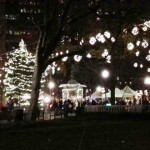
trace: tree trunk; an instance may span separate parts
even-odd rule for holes
[[[41,83],[40,83],[42,75],[41,62],[40,63],[39,58],[37,55],[36,58],[37,59],[35,65],[33,77],[33,82],[31,95],[31,99],[29,109],[29,118],[27,118],[31,121],[36,121],[36,118],[39,112],[38,103],[39,94],[39,90],[41,86]]]

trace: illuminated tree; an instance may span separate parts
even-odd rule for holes
[[[28,102],[28,105],[31,97],[32,85],[33,76],[35,60],[35,56],[27,50],[26,46],[23,40],[21,40],[21,42],[19,44],[19,49],[17,49],[7,55],[8,61],[6,64],[5,72],[6,72],[4,83],[5,87],[5,94],[7,98],[10,97],[12,97],[16,104],[17,103],[24,104]],[[42,88],[40,89],[43,89],[44,82],[44,78],[42,78]]]

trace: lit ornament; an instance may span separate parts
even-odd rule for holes
[[[99,32],[96,36],[96,38],[99,42],[100,40],[101,32],[100,34]]]
[[[82,59],[82,56],[79,55],[75,55],[74,58],[75,61],[78,62]]]
[[[141,42],[139,40],[138,42],[137,40],[136,45],[139,46]]]
[[[139,32],[138,28],[136,27],[135,26],[132,30],[132,34],[135,35],[137,35]]]
[[[95,37],[91,37],[89,41],[90,44],[93,45],[96,43],[96,38]]]
[[[105,41],[105,37],[102,35],[101,34],[99,41],[102,43],[106,42]]]
[[[146,58],[147,61],[150,61],[150,55],[147,55]]]
[[[105,48],[103,54],[102,52],[102,57],[106,57],[108,54],[108,50],[106,49]]]
[[[57,71],[60,71],[60,67],[59,68],[58,66]]]
[[[138,67],[138,63],[134,63],[134,65],[133,65],[135,68]]]
[[[150,72],[150,68],[147,68],[147,72]]]
[[[127,44],[127,49],[129,50],[133,50],[134,48],[133,42],[132,44],[131,42]]]
[[[110,32],[106,31],[105,30],[104,35],[105,37],[109,39],[111,35]]]
[[[147,31],[148,30],[147,26],[146,26],[142,27],[142,29],[143,31]]]
[[[143,68],[143,64],[140,64],[140,68]]]
[[[112,42],[115,42],[115,38],[113,36],[111,39]]]
[[[145,23],[144,21],[144,25],[148,27],[149,29],[150,27],[150,21],[146,21]]]
[[[138,51],[134,54],[138,57],[140,53],[140,51]]]
[[[58,56],[59,54],[60,53],[56,53],[55,56]]]
[[[145,48],[149,47],[148,46],[148,43],[145,39],[142,43],[142,47]]]
[[[111,55],[108,55],[106,59],[108,59],[106,61],[107,63],[111,63]]]
[[[60,52],[60,55],[63,55],[63,52]]]
[[[80,42],[80,45],[83,45],[84,41],[83,38]]]
[[[67,61],[68,57],[63,57],[62,60],[63,62]]]
[[[86,56],[87,58],[91,58],[91,54],[89,52]]]

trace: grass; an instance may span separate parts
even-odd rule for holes
[[[61,120],[45,121],[37,123],[25,124],[25,123],[20,125],[20,128],[16,128],[16,127],[12,125],[8,127],[9,126],[4,126],[0,128],[0,150],[10,150],[8,149],[15,150],[150,150],[150,120],[149,114],[123,114],[91,113],[93,114],[87,114],[80,116],[82,117],[77,117],[69,118]]]

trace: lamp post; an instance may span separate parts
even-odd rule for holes
[[[105,69],[104,70],[103,69],[101,73],[102,79],[103,77],[105,81],[109,76],[109,71]],[[106,99],[106,86],[104,82],[105,94],[105,101]]]
[[[50,97],[52,97],[52,89],[54,89],[55,85],[56,84],[52,81],[51,80],[48,84],[48,88],[50,89]]]
[[[145,76],[144,83],[145,84],[148,86],[148,91],[147,89],[148,94],[148,98],[150,102],[150,93],[149,89],[150,83],[150,77],[148,75],[146,78]]]

